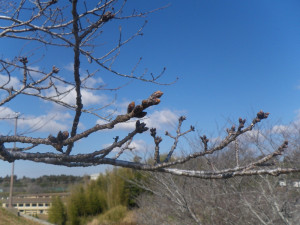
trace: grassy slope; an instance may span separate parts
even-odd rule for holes
[[[15,215],[14,214],[7,211],[1,207],[0,208],[0,225],[40,225],[40,224],[26,219],[22,217],[19,217]]]

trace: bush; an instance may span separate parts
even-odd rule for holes
[[[98,217],[98,220],[100,224],[105,224],[120,223],[121,221],[125,216],[127,212],[127,208],[125,206],[119,205],[111,209],[106,212]]]
[[[65,207],[60,197],[55,197],[52,202],[52,206],[51,207],[49,210],[49,222],[54,223],[58,225],[65,225],[66,223],[66,212]]]

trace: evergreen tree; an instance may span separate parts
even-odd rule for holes
[[[65,225],[66,223],[66,212],[65,207],[60,197],[55,197],[52,202],[52,205],[49,210],[49,221],[58,225]]]

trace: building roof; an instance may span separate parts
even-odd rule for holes
[[[71,193],[42,193],[40,194],[31,194],[19,195],[13,196],[13,199],[12,203],[14,204],[21,203],[27,204],[25,203],[51,203],[53,199],[52,198],[57,196],[62,197],[66,197]],[[9,198],[5,198],[7,199],[1,199],[2,204],[3,203],[7,203],[9,202]]]

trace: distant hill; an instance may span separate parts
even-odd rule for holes
[[[83,178],[85,177],[66,175],[48,175],[50,176],[45,175],[37,178],[29,178],[27,177],[17,178],[17,176],[14,176],[14,194],[20,193],[24,193],[29,194],[34,193],[34,194],[38,193],[61,192],[65,192],[69,191],[70,186],[80,183],[82,183],[85,179],[89,179],[89,177]],[[7,197],[9,191],[10,181],[10,176],[0,177],[0,197]]]
[[[0,225],[42,225],[39,223],[37,223],[26,219],[22,217],[17,216],[14,214],[6,210],[1,207],[0,208]]]

